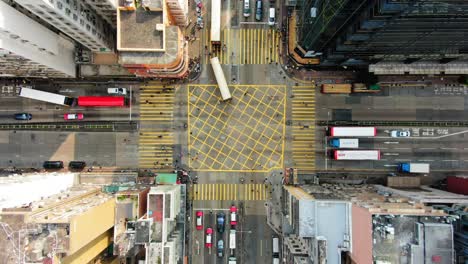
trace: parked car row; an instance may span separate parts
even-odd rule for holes
[[[64,168],[64,164],[63,161],[45,161],[43,164],[43,168],[46,169],[60,169]],[[68,167],[73,170],[81,170],[85,168],[86,166],[86,162],[82,161],[70,161]]]
[[[256,0],[255,17],[256,21],[261,21],[263,16],[263,1],[261,0]],[[268,15],[268,25],[273,26],[274,26],[276,22],[275,19],[275,9],[273,4],[269,9]],[[244,17],[249,17],[251,12],[250,7],[250,0],[244,0],[244,4],[243,13]]]

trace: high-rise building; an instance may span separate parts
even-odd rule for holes
[[[105,20],[113,27],[111,28],[116,28],[116,19],[117,9],[118,3],[117,5],[117,0],[84,0],[84,2],[90,6],[93,10]]]
[[[73,42],[55,33],[1,1],[0,2],[0,76],[42,77],[60,78],[76,76],[76,69],[74,59],[74,52],[75,50]]]
[[[57,262],[66,263],[88,263],[110,246],[112,238],[112,231],[114,224],[115,201],[113,196],[102,192],[100,187],[88,185],[76,185],[60,193],[27,203],[21,206],[4,208],[0,214],[0,229],[3,233],[0,237],[0,248],[5,249],[0,254],[0,263],[53,263]],[[28,181],[24,185],[31,187],[29,191],[38,193],[46,191],[38,188],[48,189],[52,185],[37,184],[33,186]],[[37,175],[35,175],[29,179],[34,181]]]
[[[356,1],[346,0],[304,0],[298,2],[295,10],[297,17],[297,32],[295,52],[304,58],[320,58],[320,64],[325,66],[348,65],[367,65],[384,61],[395,61],[405,64],[409,64],[419,60],[429,61],[423,66],[432,67],[437,64],[444,64],[456,59],[465,59],[468,54],[468,2],[460,0],[416,0],[412,1],[398,0],[391,1],[385,0],[360,0]]]
[[[14,0],[20,5],[49,24],[92,51],[105,51],[114,49],[114,35],[110,27],[93,9],[88,6],[84,0]]]

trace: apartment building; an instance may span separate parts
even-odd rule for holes
[[[75,48],[73,42],[67,38],[53,32],[0,0],[0,76],[35,77],[66,78],[71,78],[76,76],[76,66],[74,60],[74,52]]]
[[[93,9],[88,6],[84,0],[16,0],[14,1],[55,28],[81,44],[85,47],[92,51],[106,51],[114,49],[114,35],[109,24],[98,15]]]

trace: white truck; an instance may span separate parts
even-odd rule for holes
[[[334,148],[359,148],[359,139],[347,138],[334,138],[329,140],[329,145]]]
[[[329,136],[334,137],[372,137],[376,136],[377,132],[377,131],[376,127],[329,127],[328,130]]]
[[[399,167],[400,172],[407,173],[429,173],[430,171],[430,164],[424,163],[401,163],[400,162]]]
[[[236,231],[231,229],[230,231],[229,238],[229,247],[231,250],[232,253],[233,251],[236,247]]]
[[[228,264],[236,264],[236,258],[232,256],[230,257],[229,258]]]
[[[380,160],[380,158],[381,154],[379,150],[333,150],[332,155],[333,153],[333,159],[338,160]]]

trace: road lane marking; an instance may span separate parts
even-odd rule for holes
[[[194,206],[193,210],[202,211],[229,211],[229,209],[227,208],[195,208]]]
[[[260,240],[260,256],[263,256],[263,249],[262,244],[262,240]]]

